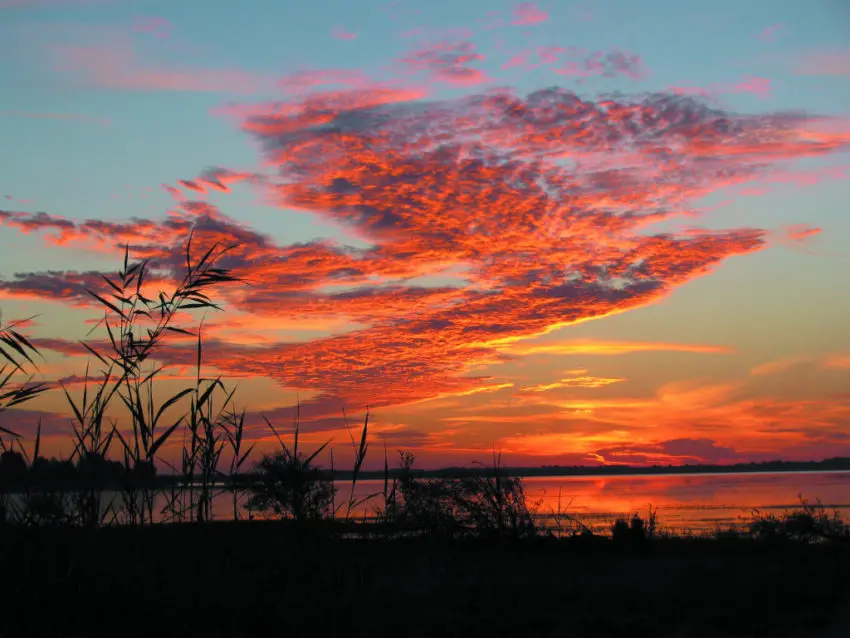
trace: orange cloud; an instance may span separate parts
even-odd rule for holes
[[[810,357],[793,357],[774,361],[769,361],[754,367],[750,370],[750,374],[754,376],[764,376],[778,374],[786,371],[796,366],[810,361]]]
[[[573,341],[531,344],[527,340],[579,322],[601,318],[653,303],[689,281],[708,275],[728,258],[765,249],[770,234],[758,228],[700,229],[652,232],[652,224],[682,216],[693,219],[697,200],[721,189],[750,182],[799,157],[823,156],[848,148],[850,132],[830,118],[784,113],[742,114],[716,109],[697,97],[660,93],[585,98],[560,87],[523,95],[501,89],[450,100],[420,101],[426,91],[334,73],[310,74],[293,80],[294,88],[279,102],[227,107],[263,152],[263,175],[216,169],[165,187],[176,199],[163,219],[75,220],[47,214],[0,210],[0,224],[21,232],[43,233],[52,244],[110,251],[130,242],[137,257],[150,259],[153,283],[164,284],[182,271],[184,240],[192,228],[195,250],[204,251],[215,242],[238,243],[223,263],[251,285],[227,287],[218,293],[227,307],[255,318],[249,329],[268,321],[270,338],[247,343],[243,328],[218,328],[205,350],[206,362],[226,375],[266,377],[289,389],[313,393],[303,413],[316,421],[337,414],[340,399],[352,407],[385,407],[509,390],[509,382],[480,371],[488,366],[535,354],[609,355],[663,350],[702,353],[729,352],[719,345]],[[272,204],[343,227],[362,242],[359,248],[326,241],[284,244],[235,220],[202,198],[241,179],[262,190]],[[548,409],[591,422],[620,420],[635,425],[625,412],[703,419],[706,400],[726,401],[723,409],[745,411],[722,395],[729,389],[698,390],[672,387],[651,398],[608,403],[555,401]],[[100,272],[23,272],[0,282],[3,295],[29,295],[76,304],[88,303],[84,288],[101,289]],[[412,65],[432,75],[479,59],[471,47],[427,49]],[[186,344],[175,343],[158,355],[167,363],[190,366],[195,351]],[[280,335],[280,325],[324,328],[322,336]],[[521,393],[525,409],[558,393]],[[443,275],[441,286],[416,284],[416,278]]]
[[[793,225],[786,227],[785,232],[788,239],[794,241],[803,241],[822,232],[822,228],[817,228],[805,225]]]
[[[623,378],[610,378],[587,376],[580,376],[582,377],[565,378],[553,383],[523,387],[520,392],[545,392],[556,389],[567,388],[596,388],[625,381]]]
[[[664,343],[654,342],[593,341],[570,340],[566,342],[550,344],[531,345],[515,344],[509,345],[505,349],[513,355],[615,355],[655,351],[665,351],[714,354],[733,352],[729,347],[711,345]]]
[[[824,360],[823,367],[844,370],[850,370],[850,353],[846,354],[837,354],[829,357]]]
[[[605,463],[651,464],[655,463],[718,462],[786,456],[794,449],[793,457],[801,459],[834,456],[836,442],[847,442],[846,426],[850,421],[850,406],[840,397],[789,400],[766,396],[757,397],[747,396],[741,383],[723,383],[704,385],[694,380],[665,384],[652,397],[572,400],[550,400],[547,394],[531,396],[540,410],[561,410],[546,413],[545,418],[533,413],[521,421],[538,424],[536,431],[502,436],[497,445],[510,454],[553,458],[566,455],[587,455]],[[517,422],[513,416],[503,419],[499,413],[489,414],[485,405],[474,417],[496,429],[503,423],[505,429]],[[682,439],[683,431],[691,438]]]
[[[807,364],[820,363],[820,367],[827,369],[850,369],[850,354],[837,353],[819,359],[818,357],[806,356],[793,357],[767,362],[753,368],[750,373],[755,376],[763,376],[777,374],[787,371],[799,365]]]

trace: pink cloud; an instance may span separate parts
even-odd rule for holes
[[[775,41],[777,34],[782,28],[782,24],[774,24],[766,27],[756,35],[758,39],[764,41]]]
[[[27,199],[17,199],[11,195],[6,194],[8,195],[4,195],[5,199],[21,204],[27,205],[28,204],[34,203],[33,200]]]
[[[850,77],[850,47],[826,49],[801,56],[797,64],[794,69],[795,72],[802,75],[826,75]]]
[[[468,65],[474,62],[484,60],[484,56],[476,52],[475,47],[471,42],[466,41],[455,44],[441,42],[412,52],[405,58],[400,60],[413,72],[424,71],[429,72],[433,79],[451,84],[468,86],[486,82],[488,78],[485,73]]]
[[[548,21],[549,16],[547,12],[542,10],[535,4],[531,2],[522,2],[515,7],[513,12],[514,18],[511,24],[517,26],[530,26],[540,24]]]
[[[421,36],[424,32],[424,27],[418,27],[410,29],[401,32],[400,36],[405,39],[407,39]]]
[[[827,180],[839,180],[850,179],[850,166],[844,165],[825,166],[807,170],[798,169],[792,170],[774,170],[760,177],[757,183],[733,188],[728,192],[743,196],[760,196],[776,191],[776,185],[782,184],[791,185],[798,188],[816,185]],[[780,231],[776,231],[775,240],[780,243],[789,246],[818,234],[820,230],[804,225],[787,226]],[[733,200],[722,202],[725,206]]]
[[[349,32],[339,27],[334,27],[331,31],[331,37],[335,39],[344,40],[353,40],[357,38],[356,34],[352,32]]]
[[[423,41],[462,40],[470,39],[474,34],[473,30],[465,27],[457,28],[441,28],[418,27],[406,30],[400,33],[400,37],[407,39],[419,38]]]
[[[638,81],[647,74],[640,55],[619,52],[615,50],[605,53],[601,51],[597,51],[579,60],[569,61],[554,71],[561,75],[583,78],[595,76],[610,78],[622,75]]]
[[[187,199],[180,190],[170,185],[162,184],[161,187],[163,190],[170,194],[175,201],[180,202],[184,201]]]
[[[152,16],[136,17],[131,26],[132,31],[149,34],[159,38],[165,38],[169,37],[172,24],[169,20],[161,17]]]
[[[312,70],[308,69],[291,73],[280,78],[276,82],[276,86],[284,90],[288,93],[301,94],[317,87],[325,87],[329,85],[335,85],[353,88],[369,85],[369,79],[364,73],[358,70],[346,69],[330,69]]]
[[[500,68],[504,70],[514,68],[529,70],[545,66],[558,66],[553,70],[560,75],[580,78],[580,82],[585,78],[596,76],[611,78],[622,75],[635,80],[642,79],[648,72],[639,55],[617,50],[590,52],[579,47],[569,46],[538,46],[533,49],[517,52]],[[532,57],[536,57],[536,62],[531,62]]]
[[[253,73],[235,69],[199,69],[150,67],[141,62],[129,42],[109,45],[100,44],[80,46],[72,45],[54,47],[55,54],[54,69],[75,76],[80,84],[108,89],[143,91],[168,91],[213,92],[248,94],[273,86],[273,79],[265,74]]]
[[[529,67],[528,63],[529,53],[520,53],[512,57],[505,63],[499,68],[505,70],[517,67],[527,68],[533,68],[533,65]]]
[[[559,61],[559,56],[564,53],[570,53],[580,55],[585,51],[582,49],[569,47],[551,46],[542,46],[537,48],[537,52],[541,63],[548,64],[553,64]]]
[[[771,90],[771,82],[769,78],[750,76],[745,76],[742,80],[736,84],[732,88],[731,92],[742,93],[750,93],[763,98],[769,98]]]
[[[703,97],[709,97],[720,94],[739,93],[746,93],[755,95],[762,98],[766,98],[770,97],[771,91],[771,79],[754,76],[745,76],[736,83],[718,83],[702,87],[673,86],[668,89],[678,95],[697,95]]]

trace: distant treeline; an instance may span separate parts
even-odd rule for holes
[[[505,475],[520,477],[581,476],[605,476],[618,475],[725,473],[756,472],[832,471],[839,470],[850,470],[850,457],[835,457],[819,461],[784,461],[778,460],[755,463],[743,463],[727,465],[694,464],[680,465],[626,466],[574,466],[502,467],[501,472]],[[487,475],[493,471],[490,467],[449,467],[435,470],[415,469],[410,470],[413,475],[423,478],[458,478]],[[360,479],[382,479],[384,475],[383,471],[361,471]],[[351,473],[346,471],[338,471],[333,474],[336,479],[349,479]],[[390,477],[394,477],[398,471],[390,469]]]
[[[152,464],[141,461],[129,468],[124,464],[93,453],[79,457],[76,462],[61,459],[37,457],[29,464],[24,456],[16,451],[7,450],[0,454],[0,492],[31,486],[52,489],[81,489],[95,487],[118,489],[130,485],[154,485],[157,481],[156,467]]]
[[[38,458],[30,466],[18,452],[7,451],[0,454],[0,487],[18,487],[30,482],[57,488],[72,488],[93,483],[105,487],[120,487],[130,481],[165,487],[180,478],[169,474],[158,474],[154,466],[142,462],[129,472],[122,463],[94,455],[79,460],[75,463],[65,460]],[[501,467],[501,473],[506,476],[526,477],[656,475],[715,473],[822,471],[850,470],[850,457],[835,457],[819,461],[773,461],[719,465],[700,464],[637,466],[575,466]],[[490,475],[494,469],[487,467],[450,467],[438,469],[407,469],[412,476],[420,478],[462,478]],[[215,482],[219,484],[242,485],[253,482],[254,473],[243,473],[236,476],[221,474]],[[353,472],[320,470],[316,478],[350,481]],[[384,479],[385,471],[369,471],[361,470],[358,477],[362,480]],[[402,469],[388,469],[388,479],[400,478]]]
[[[94,481],[103,486],[119,486],[129,479],[162,485],[169,485],[175,478],[167,474],[158,474],[152,465],[142,464],[129,474],[123,464],[96,456],[79,460],[75,463],[65,460],[38,458],[30,467],[18,452],[6,451],[0,455],[0,484],[7,487],[22,485],[29,480],[57,487],[74,487]],[[521,477],[572,476],[599,476],[760,472],[776,472],[850,470],[850,457],[835,457],[821,461],[773,461],[719,465],[700,464],[637,466],[568,466],[502,467],[503,475]],[[411,474],[421,478],[459,478],[488,475],[493,469],[486,467],[450,467],[438,469],[410,469]],[[350,480],[352,471],[322,471],[322,479]],[[251,482],[252,474],[246,473],[235,477],[220,476],[221,482]],[[360,471],[360,479],[384,479],[384,471]],[[401,469],[389,469],[389,478],[398,478]]]

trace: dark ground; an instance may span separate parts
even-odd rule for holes
[[[125,528],[93,530],[0,530],[0,637],[153,636],[418,636],[712,637],[842,636],[841,624],[850,618],[850,547],[738,540],[662,539],[632,546],[598,538],[509,542],[412,540],[396,541],[358,541],[327,538],[312,531],[299,539],[278,523],[251,522],[157,527],[141,531]]]

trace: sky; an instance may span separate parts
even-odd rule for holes
[[[238,385],[236,401],[248,411],[248,435],[263,451],[274,444],[260,416],[287,426],[298,402],[306,444],[349,445],[343,412],[356,421],[369,409],[374,444],[413,451],[422,467],[471,464],[499,450],[510,465],[721,463],[850,456],[850,183],[850,6],[841,0],[686,3],[670,0],[396,2],[323,0],[307,3],[262,1],[0,0],[0,307],[4,320],[29,318],[25,331],[44,352],[37,379],[63,381],[73,394],[89,357],[78,341],[105,338],[91,329],[103,312],[85,289],[106,293],[101,275],[118,271],[126,244],[134,258],[150,260],[152,294],[173,285],[191,228],[197,249],[220,241],[238,244],[221,263],[246,281],[215,290],[223,311],[183,317],[187,328],[203,319],[205,370]],[[31,437],[40,418],[48,452],[67,453],[70,411],[57,388],[0,420]],[[195,346],[175,333],[158,352],[171,392],[187,383]]]

